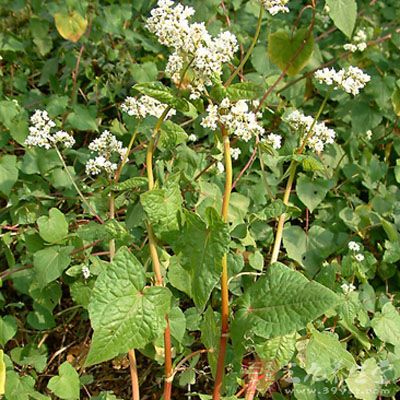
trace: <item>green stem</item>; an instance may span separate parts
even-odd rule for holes
[[[279,253],[282,240],[283,230],[286,217],[286,213],[284,213],[279,217],[278,224],[270,263],[272,264],[278,261]],[[296,153],[299,155],[302,154],[308,141],[311,137],[313,133],[313,129],[318,120],[321,115],[329,97],[330,89],[326,94],[324,99],[308,131],[299,148]],[[295,178],[297,167],[297,162],[293,159],[290,164],[288,168],[289,177],[286,186],[283,199],[283,203],[287,206],[289,203],[290,195]]]
[[[71,182],[78,194],[82,201],[86,206],[95,218],[102,224],[104,224],[104,222],[101,218],[95,211],[85,198],[81,191],[75,182],[70,172],[69,171],[67,166],[57,146],[54,147],[63,166]]]
[[[228,271],[227,254],[224,254],[222,261],[221,288],[221,330],[219,351],[218,356],[215,382],[213,394],[213,400],[219,400],[221,395],[221,391],[225,370],[225,357],[228,337],[229,335],[229,302],[228,279]],[[229,136],[225,128],[222,126],[222,134],[224,146],[225,176],[225,186],[221,216],[226,224],[228,221],[229,204],[232,187],[232,161],[230,151],[230,143]]]
[[[258,40],[261,28],[262,19],[263,13],[263,7],[264,6],[260,5],[260,9],[258,19],[255,35],[254,36],[251,44],[246,54],[239,65],[231,75],[225,83],[224,86],[227,87],[231,84],[233,80],[243,68],[251,55]]]

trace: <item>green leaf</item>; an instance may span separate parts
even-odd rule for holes
[[[297,180],[296,188],[296,192],[301,202],[310,210],[311,214],[325,198],[328,192],[332,186],[332,182],[326,180],[322,178],[317,178],[313,180],[304,174],[300,174]]]
[[[5,392],[6,376],[6,366],[4,362],[4,354],[3,350],[0,350],[0,397],[2,394],[3,396]]]
[[[400,116],[400,90],[398,87],[393,93],[391,97],[392,104],[394,111],[397,116]]]
[[[360,371],[354,367],[349,376],[345,381],[348,387],[354,396],[355,398],[365,400],[376,400],[378,396],[381,383],[383,378],[382,373],[374,358],[368,358],[363,364]]]
[[[96,120],[96,109],[93,107],[88,107],[77,105],[73,107],[73,112],[68,115],[66,121],[72,128],[83,131],[98,131],[98,128]]]
[[[355,0],[326,0],[326,4],[329,8],[329,15],[332,20],[337,28],[341,31],[350,39],[356,22],[357,14],[357,4]]]
[[[130,71],[132,76],[135,81],[139,83],[152,81],[157,79],[158,71],[157,65],[153,62],[146,62],[142,64],[134,64],[130,67]]]
[[[372,321],[371,320],[371,325],[379,339],[384,342],[389,343],[395,346],[400,346],[400,316],[398,312],[394,306],[389,302],[382,307],[381,313],[376,313]]]
[[[40,236],[48,243],[57,243],[63,240],[68,234],[68,224],[63,213],[56,208],[52,208],[49,212],[49,216],[41,216],[37,221]]]
[[[262,93],[261,86],[252,82],[242,82],[240,83],[232,84],[226,89],[228,98],[234,102],[239,100],[244,99],[252,100],[258,98]]]
[[[255,350],[262,360],[268,362],[272,362],[275,369],[280,369],[290,361],[294,354],[296,349],[296,333],[280,336],[267,340],[255,345]]]
[[[188,136],[184,129],[177,124],[168,120],[163,122],[160,131],[160,137],[157,146],[160,150],[172,150],[176,148],[176,146],[187,141]]]
[[[129,190],[140,188],[147,186],[148,182],[147,178],[141,177],[134,177],[126,180],[117,184],[113,184],[110,189],[114,191],[123,192]]]
[[[71,247],[51,246],[39,251],[34,254],[33,266],[36,273],[36,277],[40,286],[43,287],[49,283],[55,280],[62,275],[63,271],[69,266],[70,262],[70,255]]]
[[[261,277],[255,284],[250,287],[238,301],[240,309],[238,313],[246,322],[253,332],[259,336],[266,338],[286,335],[303,328],[310,322],[314,320],[330,309],[334,308],[340,300],[336,294],[324,286],[314,281],[309,281],[302,273],[292,270],[281,263],[275,263],[269,269],[265,276]]]
[[[39,393],[34,390],[35,381],[34,378],[28,375],[24,376],[20,376],[15,371],[9,370],[6,374],[6,378],[5,399],[16,400],[29,400],[33,399],[38,400],[50,400],[48,396],[45,396]]]
[[[314,329],[313,329],[311,337],[307,345],[305,354],[306,358],[305,363],[305,369],[308,373],[313,375],[317,380],[322,379],[330,379],[335,377],[343,369],[351,370],[356,364],[352,354],[348,352],[343,344],[339,340],[336,334],[328,332],[320,332]]]
[[[0,192],[7,196],[9,195],[14,185],[17,181],[18,177],[18,170],[16,164],[17,158],[13,155],[3,155],[0,160]]]
[[[90,303],[88,308],[91,322],[94,332],[91,347],[86,362],[87,366],[99,363],[113,358],[120,354],[127,353],[129,349],[142,348],[162,334],[165,326],[165,316],[170,310],[171,294],[166,287],[147,287],[146,282],[144,268],[136,258],[126,247],[121,247],[117,253],[114,259],[98,277],[94,287]]]
[[[165,87],[161,82],[157,81],[155,82],[151,82],[141,83],[134,85],[133,89],[143,94],[147,95],[156,99],[159,101],[176,109],[179,111],[186,112],[190,110],[189,104],[186,100],[178,98],[171,88]]]
[[[300,29],[292,36],[286,31],[279,31],[269,34],[268,41],[269,44],[268,49],[269,56],[273,63],[274,63],[282,70],[286,69],[291,60],[295,60],[290,65],[290,66],[287,70],[287,76],[293,76],[300,72],[307,64],[313,52],[314,40],[312,35],[307,38],[308,34],[307,29]],[[306,43],[300,52],[298,51],[303,44],[303,42],[307,39]],[[295,59],[293,58],[297,55]]]
[[[188,274],[188,283],[187,285],[191,292],[190,296],[199,309],[204,309],[207,302],[213,289],[219,280],[221,269],[221,263],[223,255],[227,252],[230,239],[227,225],[221,219],[217,212],[213,208],[208,208],[206,212],[207,221],[205,223],[196,213],[185,212],[186,221],[184,226],[169,239],[176,254],[181,256],[181,264]]]
[[[59,375],[51,378],[48,383],[48,389],[54,393],[58,397],[62,399],[69,400],[75,400],[80,398],[80,383],[79,376],[77,372],[73,366],[66,360],[59,368]]]
[[[71,41],[75,43],[78,41],[85,32],[89,22],[76,11],[73,11],[69,13],[57,13],[54,15],[55,23],[57,30],[63,38]]]
[[[178,220],[179,213],[182,207],[182,199],[179,186],[178,184],[171,184],[162,189],[153,189],[142,194],[140,198],[141,203],[150,223],[152,226],[157,236],[161,237],[165,234],[172,231],[178,230],[179,227]]]
[[[205,346],[209,351],[207,354],[208,362],[209,362],[212,374],[215,378],[215,374],[217,365],[218,352],[220,335],[220,328],[218,324],[218,320],[214,312],[209,306],[204,314],[203,320],[201,324],[201,339]]]
[[[3,316],[5,317],[0,318],[0,345],[4,347],[7,342],[14,337],[17,331],[17,322],[16,320],[13,316],[9,315]]]

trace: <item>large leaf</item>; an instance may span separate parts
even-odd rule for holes
[[[324,286],[314,281],[310,281],[302,274],[279,263],[275,263],[271,266],[266,275],[260,278],[254,285],[250,287],[238,301],[240,309],[238,313],[240,318],[245,320],[254,333],[265,338],[286,335],[305,327],[307,323],[314,320],[330,309],[334,308],[340,300],[336,294]]]
[[[306,353],[305,370],[310,374],[317,378],[328,379],[335,377],[340,370],[345,369],[349,370],[356,365],[355,361],[351,353],[348,352],[335,334],[328,332],[320,332],[316,330],[313,330],[311,338],[308,343],[306,349]]]
[[[65,238],[68,234],[68,224],[63,213],[56,208],[52,208],[49,212],[49,216],[41,216],[37,221],[40,236],[48,243],[55,243],[59,242]]]
[[[333,21],[336,27],[340,30],[349,38],[351,38],[352,34],[355,24],[357,16],[357,4],[355,0],[326,0],[326,4],[329,8],[329,15]]]
[[[67,400],[75,400],[80,398],[80,385],[79,376],[77,372],[71,364],[66,360],[59,368],[59,375],[52,377],[49,381],[48,385],[48,389],[51,391],[59,398]]]
[[[89,22],[76,11],[72,11],[71,13],[56,13],[54,16],[56,27],[61,36],[65,39],[69,40],[73,42],[77,42],[85,32]]]
[[[162,237],[165,233],[177,230],[178,228],[178,216],[182,203],[182,199],[179,186],[176,184],[171,184],[162,189],[154,189],[146,192],[141,195],[141,203],[146,214],[157,236]]]
[[[89,314],[94,333],[90,350],[86,361],[86,365],[96,364],[110,359],[122,353],[126,353],[129,349],[142,348],[161,335],[165,326],[165,314],[170,310],[171,294],[166,287],[145,287],[146,283],[144,268],[134,255],[132,255],[126,247],[121,247],[117,253],[113,261],[99,276],[94,287],[89,308]]]
[[[268,38],[269,45],[268,50],[269,56],[272,62],[276,64],[281,70],[285,70],[290,62],[290,66],[287,70],[287,76],[293,76],[300,72],[307,64],[313,52],[314,42],[313,36],[311,35],[307,38],[308,34],[307,29],[299,29],[294,35],[290,35],[287,31],[278,31],[270,34]],[[305,45],[302,44],[307,39]]]
[[[371,325],[379,339],[383,341],[391,344],[395,346],[400,346],[400,316],[397,310],[392,304],[388,302],[382,308],[382,312],[376,314],[371,322]]]
[[[176,254],[180,254],[182,267],[188,272],[188,281],[187,285],[190,290],[190,296],[193,300],[196,306],[200,309],[204,308],[214,287],[217,283],[219,279],[221,271],[221,261],[223,256],[228,250],[228,246],[230,239],[227,226],[222,220],[214,209],[210,208],[206,210],[207,223],[202,220],[197,214],[189,212],[185,212],[186,220],[185,224],[178,234],[177,232],[169,239]]]

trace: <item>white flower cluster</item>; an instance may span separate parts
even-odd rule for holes
[[[82,273],[83,277],[85,280],[89,279],[89,278],[91,275],[90,269],[88,267],[84,265],[82,268]]]
[[[361,51],[360,52],[364,51],[367,47],[367,42],[366,44],[367,39],[367,35],[364,29],[359,29],[356,34],[353,38],[353,42],[351,43],[346,44],[343,46],[344,50],[349,51],[353,53],[357,51]]]
[[[266,136],[266,137],[261,140],[272,147],[272,148],[277,150],[281,148],[282,136],[274,133],[271,133]]]
[[[348,248],[355,253],[358,253],[354,255],[355,259],[359,262],[362,262],[365,258],[363,254],[361,253],[359,253],[361,249],[360,245],[356,242],[354,241],[350,241],[348,244]]]
[[[238,48],[236,36],[229,32],[222,32],[216,37],[212,37],[208,32],[204,23],[190,23],[189,19],[195,12],[193,8],[179,4],[175,5],[172,0],[159,0],[156,8],[151,11],[151,16],[147,20],[146,26],[149,31],[155,34],[160,43],[174,49],[168,60],[166,72],[176,84],[180,81],[183,69],[189,64],[195,74],[188,86],[193,99],[197,98],[205,91],[205,87],[212,85],[211,76],[221,76],[223,64],[231,61]]]
[[[122,111],[127,113],[129,116],[133,116],[139,118],[144,118],[150,115],[159,118],[162,114],[166,108],[166,105],[155,99],[146,95],[144,95],[138,98],[131,97],[127,97],[121,106]],[[168,118],[176,114],[176,110],[172,109],[168,113],[167,118]]]
[[[349,284],[345,283],[341,285],[341,287],[343,291],[343,293],[347,295],[348,294],[349,294],[355,290],[357,288],[351,283]]]
[[[316,71],[314,75],[317,80],[321,83],[324,83],[328,85],[334,85],[335,90],[339,88],[350,94],[357,95],[362,88],[370,81],[371,77],[367,74],[363,72],[360,68],[351,66],[346,69],[342,69],[337,71],[333,68],[326,68]]]
[[[272,15],[275,15],[280,12],[286,13],[289,12],[289,8],[285,5],[287,4],[289,0],[261,0],[262,4],[267,11]]]
[[[31,147],[41,147],[47,149],[49,149],[59,143],[60,144],[67,148],[71,148],[75,143],[75,139],[71,135],[64,131],[58,131],[52,135],[51,130],[57,125],[49,117],[47,111],[37,109],[30,119],[31,125],[29,128],[29,134],[25,141],[25,145]]]
[[[117,169],[117,163],[110,161],[116,152],[121,160],[125,157],[127,150],[126,148],[122,147],[122,142],[118,141],[109,131],[105,130],[100,137],[92,141],[89,145],[89,149],[93,152],[97,152],[98,154],[95,158],[89,159],[86,165],[86,174],[91,175],[97,175],[104,171],[109,175],[112,175]]]
[[[309,135],[309,138],[306,144],[311,150],[318,152],[322,152],[326,144],[333,144],[336,135],[334,130],[327,127],[324,123],[314,122],[314,118],[310,116],[306,116],[302,113],[296,110],[287,116],[287,121],[291,127],[295,130],[301,130],[303,134],[303,140]]]
[[[264,133],[264,129],[257,120],[262,114],[250,111],[246,100],[240,100],[235,103],[231,103],[229,99],[225,97],[219,106],[217,105],[210,104],[207,109],[208,115],[202,119],[201,125],[212,130],[216,130],[219,123],[227,129],[230,134],[234,134],[239,138],[246,142],[250,140],[251,138]]]
[[[239,157],[241,153],[241,150],[238,148],[231,148],[230,150],[230,154],[233,160],[238,160]]]

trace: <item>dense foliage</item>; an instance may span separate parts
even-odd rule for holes
[[[397,398],[400,375],[400,161],[400,56],[400,3],[396,0],[289,0],[187,0],[180,6],[169,1],[119,0],[66,1],[2,0],[0,6],[0,163],[1,239],[0,396],[7,400],[51,399],[140,399],[166,399],[347,399]]]

